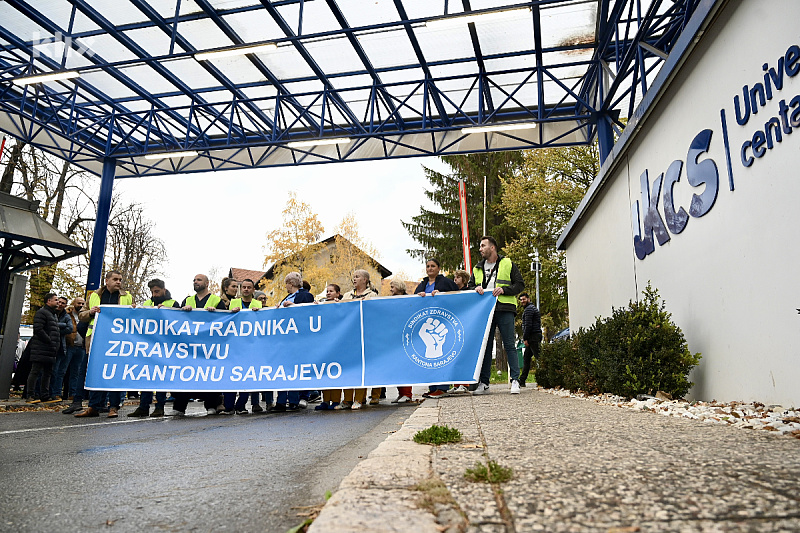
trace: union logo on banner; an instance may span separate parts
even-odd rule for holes
[[[414,363],[423,368],[430,369],[437,369],[448,365],[458,357],[464,345],[464,330],[461,322],[456,315],[446,309],[438,307],[431,307],[418,312],[407,321],[403,329],[403,344],[406,354]]]

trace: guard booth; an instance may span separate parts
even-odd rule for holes
[[[8,399],[12,372],[28,278],[21,274],[25,271],[50,264],[86,253],[86,249],[80,247],[37,214],[39,202],[31,202],[0,192],[0,238],[2,243],[0,252],[0,399]]]

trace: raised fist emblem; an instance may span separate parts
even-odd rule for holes
[[[443,348],[448,330],[445,324],[434,318],[428,318],[422,325],[419,331],[419,335],[425,344],[426,348],[425,359],[435,359],[443,356]]]

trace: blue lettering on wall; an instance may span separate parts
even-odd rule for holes
[[[651,187],[646,169],[640,177],[641,187],[641,212],[639,200],[632,205],[632,220],[634,232],[634,250],[638,259],[642,260],[655,250],[655,239],[661,247],[671,239],[670,233],[677,235],[685,229],[690,216],[697,218],[706,214],[715,204],[719,187],[719,173],[716,163],[710,158],[698,162],[698,158],[709,150],[713,132],[709,128],[698,133],[690,144],[687,156],[686,167],[687,181],[694,187],[706,186],[702,193],[693,195],[688,214],[684,208],[675,206],[673,192],[674,184],[680,180],[684,162],[679,160],[673,161],[667,170],[666,175],[660,174],[654,181]],[[665,225],[658,210],[659,197],[663,197],[663,205]],[[640,212],[644,213],[642,225]]]
[[[711,158],[698,163],[697,159],[708,150],[713,132],[709,129],[705,129],[696,135],[690,145],[687,156],[687,180],[694,188],[706,184],[705,190],[700,195],[693,194],[689,212],[692,217],[700,217],[706,214],[715,204],[719,188],[719,173],[715,163]]]
[[[634,248],[638,258],[643,259],[655,250],[653,235],[654,232],[660,246],[669,241],[670,237],[658,210],[658,201],[662,186],[663,174],[659,175],[654,182],[651,191],[647,169],[640,177],[641,186],[642,208],[644,212],[644,226],[643,231],[639,231],[640,227],[639,212],[639,202],[635,202],[635,218],[634,222],[637,233],[634,237]]]
[[[680,180],[683,166],[683,162],[679,160],[675,160],[669,167],[665,176],[663,195],[663,207],[666,224],[670,232],[677,235],[685,229],[689,216],[683,207],[679,207],[678,211],[675,210],[673,194],[673,185]]]
[[[714,130],[705,129],[696,134],[690,144],[685,163],[680,160],[673,161],[665,173],[660,175],[650,184],[647,169],[640,175],[641,191],[641,201],[635,201],[631,207],[631,215],[635,254],[641,261],[655,250],[655,240],[662,246],[671,240],[671,235],[678,235],[685,230],[690,217],[697,218],[704,216],[714,207],[719,193],[719,172],[716,162],[710,157],[699,162],[700,157],[709,151]],[[751,86],[747,84],[733,98],[733,109],[737,123],[743,127],[784,88],[787,77],[792,78],[800,73],[800,45],[791,45],[772,67],[767,63],[762,64],[763,78]],[[780,99],[777,116],[768,118],[741,146],[739,155],[743,167],[749,167],[783,142],[785,136],[792,134],[795,128],[800,128],[800,95],[796,95],[787,103],[787,99]],[[680,181],[685,166],[687,182],[693,187],[704,187],[702,192],[693,193],[688,212],[681,206],[676,206],[673,191],[674,185]],[[733,172],[725,109],[720,111],[722,136],[728,171],[730,191],[734,191]],[[664,218],[659,211],[659,197],[662,201]]]

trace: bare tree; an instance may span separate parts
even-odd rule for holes
[[[5,165],[0,176],[0,190],[40,203],[39,214],[82,247],[89,249],[93,238],[98,183],[87,173],[65,161],[58,159],[18,140],[4,153],[0,166]],[[167,257],[163,242],[154,235],[154,223],[145,217],[143,207],[138,204],[123,204],[116,196],[112,202],[104,265],[122,271],[127,289],[133,293],[135,302],[146,299],[146,282],[158,274]],[[77,295],[83,293],[88,272],[89,258],[88,254],[66,261],[31,270],[29,288],[30,318],[43,303],[42,296],[53,290],[66,295]]]
[[[136,203],[122,206],[117,202],[112,208],[106,245],[106,268],[119,270],[123,277],[123,286],[132,294],[134,302],[141,302],[149,298],[147,281],[162,274],[162,268],[167,261],[166,249],[162,240],[155,236],[154,231],[155,224],[144,215],[143,207]]]
[[[10,147],[4,160],[5,165],[0,182],[0,191],[22,196],[28,200],[39,202],[39,214],[48,222],[62,231],[67,237],[72,237],[81,225],[92,220],[90,208],[92,204],[91,199],[86,193],[88,178],[85,172],[22,142],[18,142]],[[42,297],[52,290],[57,279],[65,278],[65,273],[59,271],[59,266],[55,264],[35,269],[29,272],[30,278],[29,290],[30,316],[43,304]]]

